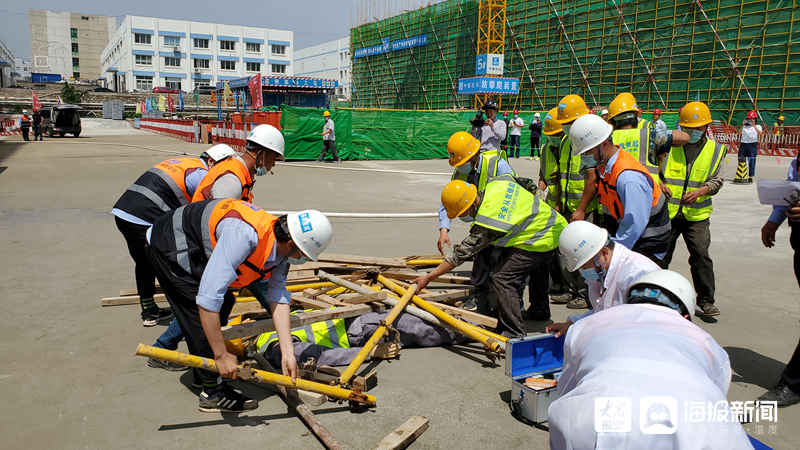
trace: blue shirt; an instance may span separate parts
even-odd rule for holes
[[[445,228],[449,230],[450,228],[451,220],[447,217],[447,213],[443,205],[440,205],[439,212],[439,223],[440,221],[439,229]],[[513,171],[508,163],[504,158],[500,158],[497,165],[497,175],[513,174]],[[476,180],[479,178],[480,170],[482,164],[480,159],[474,177]],[[483,154],[481,154],[481,158],[483,158]]]
[[[258,245],[258,236],[255,230],[250,225],[238,218],[226,218],[217,225],[216,231],[217,243],[207,264],[202,276],[196,301],[198,305],[211,312],[219,312],[223,303],[224,296],[229,287],[237,278],[236,270],[256,249]],[[276,255],[276,246],[273,247],[264,268],[275,267],[269,279],[265,282],[268,286],[266,297],[269,302],[289,304],[291,300],[291,294],[286,288],[288,265],[287,259]]]
[[[634,170],[624,170],[617,179],[617,193],[624,208],[624,214],[620,222],[616,236],[611,239],[621,244],[628,248],[632,248],[642,235],[649,221],[653,196],[652,178]],[[610,172],[617,159],[618,152],[608,160],[604,172]]]
[[[775,223],[780,226],[787,218],[786,213],[788,205],[773,205],[773,211],[769,217],[769,221]],[[787,181],[799,181],[798,178],[800,178],[798,173],[797,160],[796,158],[792,160],[788,173]]]

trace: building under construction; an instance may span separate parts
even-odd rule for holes
[[[545,0],[449,0],[421,7],[402,1],[361,6],[352,13],[351,52],[353,59],[353,106],[359,108],[408,109],[430,110],[472,108],[482,100],[479,96],[458,94],[458,80],[476,76],[476,55],[495,52],[504,55],[502,76],[520,79],[519,94],[501,96],[501,108],[540,111],[552,109],[565,94],[581,94],[589,106],[604,107],[620,92],[632,92],[644,110],[662,109],[674,112],[691,100],[707,102],[715,119],[738,123],[747,111],[757,107],[769,125],[781,112],[787,117],[786,125],[800,124],[800,6],[790,0]]]

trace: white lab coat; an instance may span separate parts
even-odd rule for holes
[[[729,357],[711,336],[673,310],[657,305],[625,304],[597,313],[573,325],[567,334],[564,347],[564,369],[558,384],[560,396],[549,408],[550,449],[649,449],[753,449],[740,423],[708,421],[707,413],[696,420],[689,419],[687,408],[689,402],[717,403],[725,401],[731,377]],[[677,406],[675,421],[677,428],[674,434],[646,434],[641,431],[640,403],[643,397],[675,397]],[[630,397],[630,433],[607,435],[595,433],[595,401],[597,397]],[[727,403],[721,406],[727,410]]]
[[[604,282],[604,291],[601,293],[599,280],[587,280],[588,296],[594,308],[582,314],[568,316],[568,320],[574,324],[581,319],[611,307],[627,303],[626,292],[629,287],[645,274],[660,269],[652,260],[618,243],[615,243],[611,260]]]

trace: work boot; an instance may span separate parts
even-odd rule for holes
[[[568,302],[566,307],[569,309],[584,309],[588,308],[588,305],[585,299],[580,298],[576,298]]]
[[[250,398],[242,394],[242,392],[224,384],[210,392],[204,390],[199,397],[199,410],[202,412],[233,412],[237,413],[256,409],[258,406],[258,401]]]
[[[572,294],[568,293],[554,294],[549,294],[549,299],[552,304],[565,304],[569,303],[572,298]]]
[[[720,311],[718,309],[714,304],[710,303],[702,303],[697,306],[702,310],[702,313],[708,316],[715,316],[720,315]]]
[[[178,372],[188,370],[190,367],[172,362],[168,362],[159,360],[154,358],[149,358],[147,363],[149,367],[154,368],[158,368],[166,370],[172,372]]]
[[[775,401],[778,407],[782,407],[789,406],[800,402],[800,394],[787,385],[782,379],[774,388],[757,398],[757,401],[763,402],[770,401]]]
[[[547,312],[533,311],[531,308],[522,312],[522,316],[523,320],[536,321],[545,321],[550,319],[551,315]]]
[[[156,306],[152,308],[146,309],[141,312],[141,316],[143,321],[143,326],[147,327],[151,327],[156,325],[159,323],[173,319],[173,314],[170,308],[163,309]]]

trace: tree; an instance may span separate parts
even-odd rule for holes
[[[61,91],[61,98],[64,103],[69,104],[78,104],[82,102],[86,92],[75,89],[71,84],[65,83]]]

